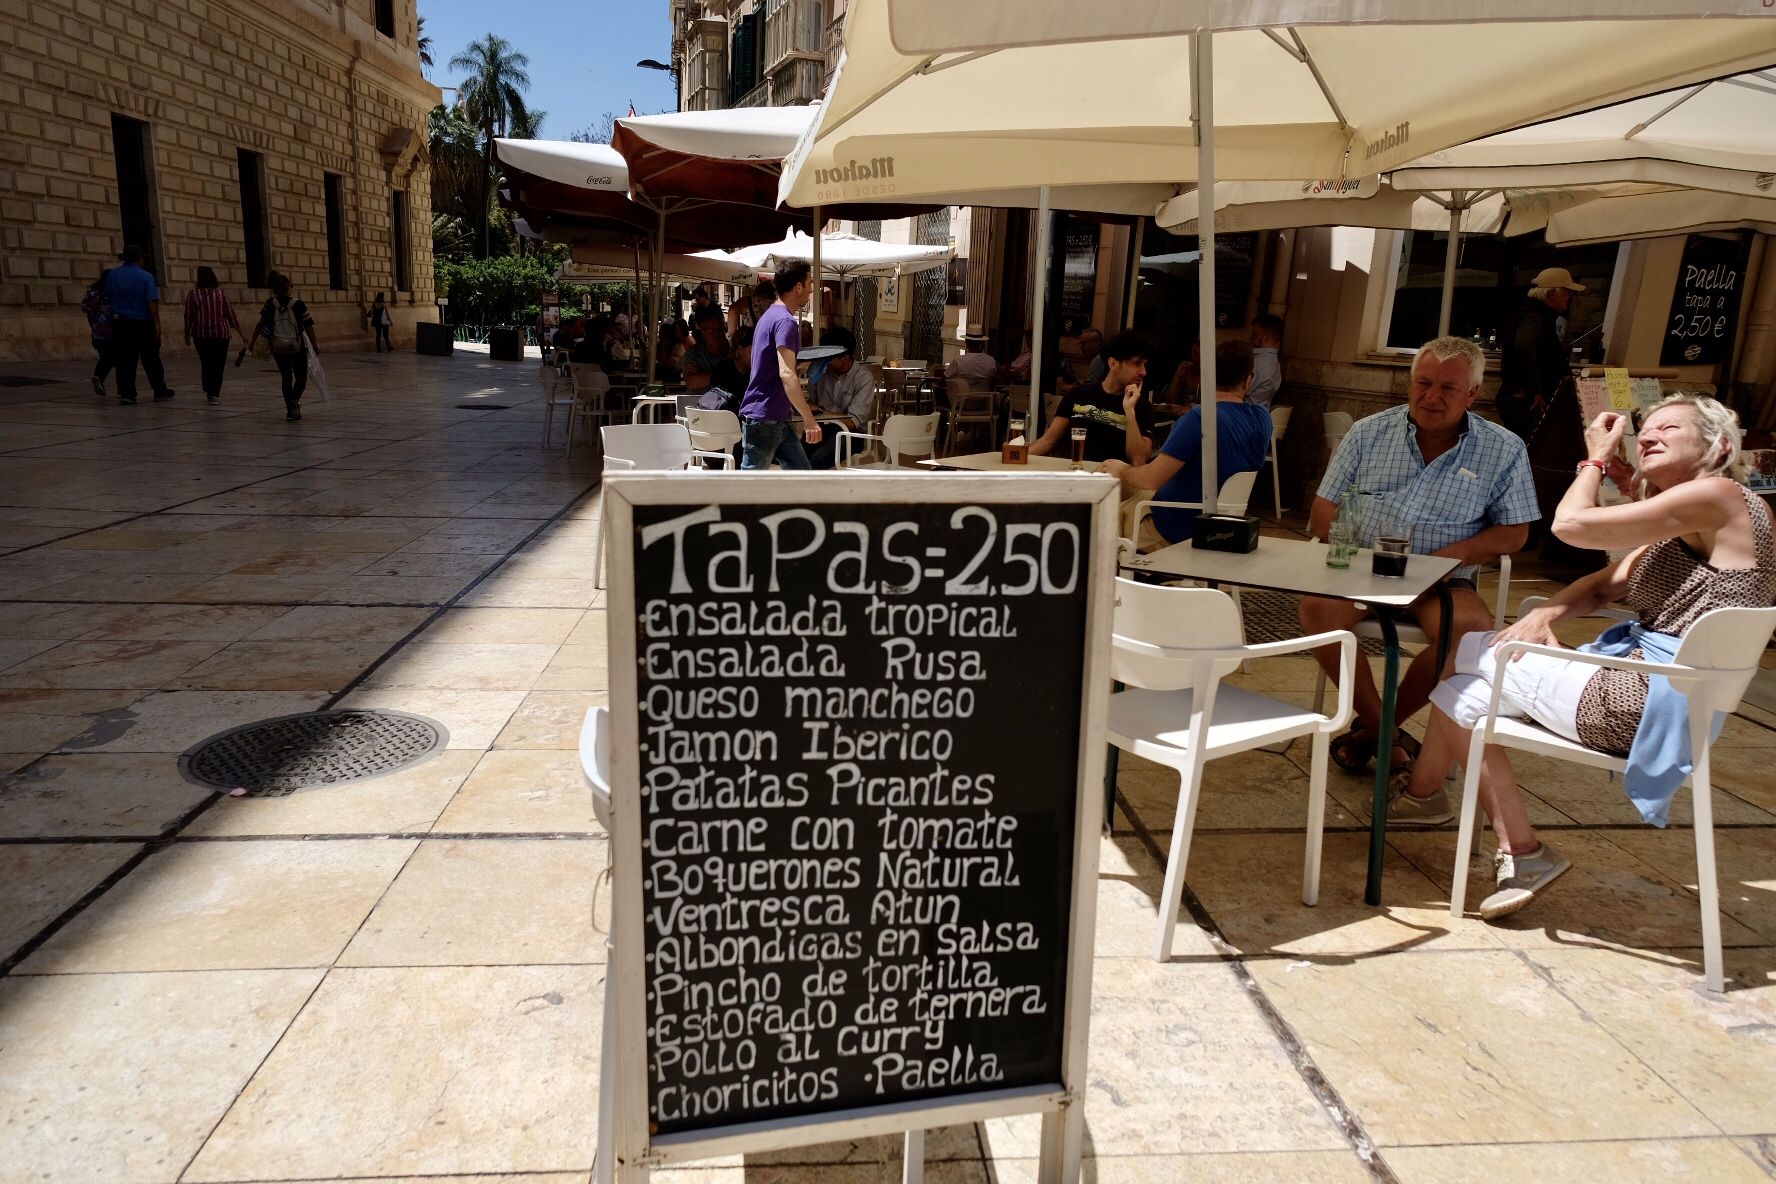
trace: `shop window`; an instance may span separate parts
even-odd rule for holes
[[[1565,319],[1564,340],[1581,346],[1586,359],[1602,359],[1603,323],[1619,248],[1615,242],[1572,247],[1550,246],[1539,232],[1521,236],[1465,235],[1459,243],[1450,332],[1496,346],[1497,334],[1525,296],[1536,273],[1547,267],[1565,267],[1586,290],[1576,294]],[[1404,231],[1398,261],[1392,277],[1391,309],[1384,343],[1388,348],[1413,349],[1436,336],[1447,250],[1448,232]]]

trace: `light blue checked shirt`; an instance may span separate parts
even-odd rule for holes
[[[1373,546],[1376,535],[1389,523],[1408,523],[1412,526],[1411,549],[1416,554],[1429,554],[1465,540],[1490,526],[1530,524],[1541,517],[1530,465],[1523,441],[1506,429],[1469,412],[1466,429],[1458,445],[1426,465],[1404,404],[1357,421],[1344,439],[1321,482],[1317,495],[1335,503],[1347,489],[1358,493],[1363,546]],[[1454,578],[1472,578],[1479,568],[1470,565],[1452,572]]]

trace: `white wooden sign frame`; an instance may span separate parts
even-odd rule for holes
[[[795,473],[608,475],[602,538],[606,547],[613,736],[611,745],[613,913],[607,972],[596,1181],[646,1184],[653,1169],[698,1160],[893,1134],[906,1135],[906,1181],[921,1179],[924,1130],[1033,1112],[1042,1114],[1039,1180],[1044,1184],[1075,1184],[1080,1174],[1096,915],[1098,855],[1102,824],[1110,641],[1118,536],[1119,484],[1105,477],[1085,475],[890,475],[881,473],[853,476]],[[656,1137],[648,1132],[645,1015],[644,915],[641,852],[638,703],[633,508],[638,505],[699,505],[712,503],[826,506],[961,503],[984,505],[1085,504],[1093,506],[1091,543],[1085,555],[1086,607],[1070,916],[1060,1081],[1047,1084],[756,1122]]]

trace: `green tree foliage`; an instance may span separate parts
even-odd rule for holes
[[[544,244],[523,255],[489,258],[437,259],[435,272],[439,295],[449,299],[448,310],[452,322],[488,325],[531,325],[540,314],[542,292],[549,290],[560,292],[563,310],[578,310],[588,296],[595,310],[601,302],[615,303],[632,298],[631,285],[615,283],[589,285],[557,282],[554,276],[569,254],[567,247],[557,244]]]

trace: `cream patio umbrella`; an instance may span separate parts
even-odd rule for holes
[[[1087,5],[938,0],[853,0],[848,12],[843,57],[818,123],[786,169],[780,196],[793,205],[832,200],[860,186],[879,186],[909,202],[933,191],[1078,182],[1190,181],[1211,189],[1218,175],[1241,180],[1335,179],[1384,171],[1422,154],[1511,127],[1776,62],[1776,20],[1759,0],[1485,0],[1434,6],[1419,0],[1105,0]],[[1198,284],[1205,341],[1213,334],[1213,211],[1200,220],[1205,246]],[[1204,493],[1211,508],[1216,498],[1213,400],[1204,403]],[[1203,382],[1212,382],[1212,360],[1205,354]]]
[[[1776,233],[1776,197],[1748,197],[1737,194],[1681,189],[1601,196],[1564,205],[1542,203],[1518,205],[1514,197],[1507,235],[1541,229],[1547,241],[1561,246],[1728,230],[1750,230],[1765,234]]]
[[[846,232],[822,234],[818,255],[821,261],[822,278],[840,279],[888,277],[919,272],[946,266],[955,255],[953,248],[879,242]],[[770,270],[784,262],[799,260],[812,263],[817,255],[815,243],[809,235],[794,231],[786,240],[744,248],[732,253],[731,257],[761,271]]]

